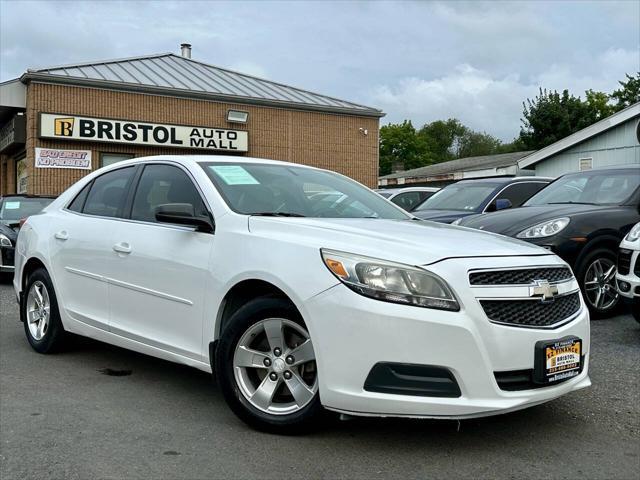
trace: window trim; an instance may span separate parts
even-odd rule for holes
[[[539,183],[548,185],[553,182],[546,182],[541,180],[533,181],[526,180],[524,181],[520,181],[511,183],[506,185],[492,197],[490,201],[486,204],[481,213],[487,213],[486,210],[501,193],[509,187],[516,185],[528,183]],[[525,202],[529,200],[527,199]]]

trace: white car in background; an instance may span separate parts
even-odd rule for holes
[[[618,256],[617,271],[616,275],[617,285],[617,289],[620,295],[630,300],[632,313],[635,319],[640,323],[640,223],[637,223],[624,238],[620,245]]]
[[[564,261],[541,247],[493,234],[417,220],[370,190],[340,174],[300,165],[257,159],[210,156],[164,156],[127,160],[93,172],[71,187],[40,214],[29,217],[18,236],[14,283],[27,340],[38,353],[49,353],[61,347],[67,331],[214,373],[222,393],[235,414],[256,428],[279,432],[295,431],[317,424],[326,409],[351,415],[465,418],[498,414],[542,403],[588,386],[589,317],[574,276]]]
[[[377,189],[376,192],[407,211],[412,211],[441,188],[435,187],[406,187],[404,188]]]

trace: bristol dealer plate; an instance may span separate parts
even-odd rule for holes
[[[536,360],[535,377],[536,383],[553,383],[568,379],[578,375],[581,371],[582,351],[582,342],[579,338],[572,336],[556,340],[548,341],[541,341],[536,343]]]

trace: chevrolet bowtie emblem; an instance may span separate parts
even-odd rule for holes
[[[555,296],[559,293],[557,285],[552,285],[546,280],[534,280],[534,285],[529,287],[529,293],[530,297],[540,297],[542,302],[553,301]]]

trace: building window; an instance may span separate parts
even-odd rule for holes
[[[590,158],[582,158],[580,159],[579,160],[579,170],[581,171],[590,170],[593,168],[592,164],[594,159]]]
[[[133,158],[133,155],[129,154],[117,153],[100,153],[100,167],[108,166],[121,161]]]

